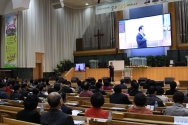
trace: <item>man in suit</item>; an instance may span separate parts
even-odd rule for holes
[[[147,39],[144,33],[144,27],[145,26],[141,25],[138,30],[139,30],[139,32],[136,37],[136,41],[137,41],[138,48],[147,48]]]
[[[40,119],[41,115],[39,113],[36,109],[36,108],[38,105],[38,97],[35,95],[28,95],[26,99],[24,101],[24,110],[18,112],[16,116],[17,121],[18,120],[22,120],[23,121],[35,123],[40,124]]]
[[[22,94],[19,92],[21,92],[21,88],[19,84],[14,84],[13,88],[14,90],[14,91],[10,96],[10,100],[24,100],[24,98]]]
[[[2,83],[1,81],[0,86],[0,99],[8,99],[9,98],[5,91],[6,89],[6,83]]]
[[[109,71],[110,69],[110,78],[113,83],[114,81],[114,67],[112,62],[110,62]]]
[[[67,113],[65,114],[70,114],[71,116],[72,112],[72,109],[66,106],[64,103],[66,103],[66,93],[62,92],[61,94],[62,100],[63,98],[63,103],[61,107],[62,112]]]
[[[73,118],[70,116],[66,114],[61,111],[61,107],[63,103],[63,99],[62,101],[61,95],[56,92],[53,92],[48,95],[48,103],[50,106],[51,107],[49,111],[48,112],[41,115],[40,122],[43,125],[74,125]]]
[[[132,103],[128,98],[126,95],[121,93],[122,91],[121,87],[119,86],[121,85],[117,85],[114,87],[114,91],[115,93],[111,95],[110,96],[110,103],[121,104],[132,104]]]

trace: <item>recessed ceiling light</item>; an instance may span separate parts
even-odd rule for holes
[[[89,5],[87,2],[85,5]]]

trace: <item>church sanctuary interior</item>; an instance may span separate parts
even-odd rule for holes
[[[0,125],[108,125],[188,125],[188,14],[188,0],[0,0],[0,109]]]

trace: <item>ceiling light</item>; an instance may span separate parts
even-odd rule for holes
[[[85,5],[89,5],[87,2]]]

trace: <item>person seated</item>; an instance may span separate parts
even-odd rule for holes
[[[145,107],[146,101],[146,96],[142,93],[138,93],[140,94],[135,95],[134,100],[135,105],[131,107],[126,111],[132,113],[147,114],[153,114],[151,110]]]
[[[53,84],[60,84],[61,85],[59,78],[56,78],[56,82]]]
[[[33,88],[37,88],[36,87],[39,83],[37,79],[36,81],[35,79]]]
[[[22,94],[21,93],[21,88],[19,84],[14,84],[13,88],[14,90],[14,91],[10,96],[10,100],[24,100],[24,98]]]
[[[41,79],[43,87],[46,87],[46,79],[44,78]]]
[[[79,95],[82,90],[81,83],[82,83],[79,79],[77,82],[76,92],[77,91]]]
[[[40,117],[41,117],[39,113],[36,109],[38,105],[38,97],[35,95],[28,95],[26,99],[24,101],[24,108],[23,110],[18,112],[16,116],[16,119],[19,120],[29,122],[40,124]]]
[[[55,92],[62,93],[60,92],[61,86],[59,83],[55,83],[54,86]]]
[[[102,79],[98,79],[98,82],[102,83]]]
[[[121,89],[127,89],[127,86],[125,85],[125,81],[126,80],[122,79],[120,81],[119,87],[120,85]]]
[[[168,97],[162,94],[164,94],[164,89],[160,86],[158,86],[157,89],[157,97],[159,98],[164,102],[169,102]]]
[[[0,99],[9,99],[9,97],[5,91],[6,91],[6,83],[0,82]]]
[[[183,103],[183,102],[185,98],[184,94],[181,92],[177,92],[173,95],[173,99],[174,103],[173,105],[168,107],[165,109],[164,110],[164,115],[175,116],[188,116],[188,109],[184,108]]]
[[[111,83],[111,78],[108,77],[108,81],[110,86],[114,86],[115,85]]]
[[[101,106],[103,106],[104,102],[104,98],[102,94],[98,93],[95,93],[91,98],[91,103],[93,107],[86,110],[85,115],[87,117],[98,118],[102,118],[107,119],[108,117],[108,112],[102,109]]]
[[[139,90],[139,84],[137,82],[133,82],[132,85],[133,88],[129,93],[130,96],[134,96],[139,93],[143,93]]]
[[[53,88],[49,88],[48,91],[48,95],[53,92],[55,92],[57,91]]]
[[[12,93],[14,91],[11,89],[12,85],[12,81],[9,81],[7,85],[6,84],[6,88],[5,92],[9,92]]]
[[[104,95],[107,95],[105,91],[101,90],[102,86],[102,83],[98,82],[96,84],[96,89],[91,92],[96,93],[100,93]]]
[[[63,103],[61,107],[62,112],[67,113],[65,114],[70,114],[71,116],[72,112],[72,109],[68,107],[65,105],[66,101],[66,93],[63,92],[60,94],[63,100]]]
[[[23,83],[21,87],[22,89],[21,94],[23,95],[21,96],[27,97],[27,96],[29,92],[27,91],[28,87],[29,86],[25,83]]]
[[[163,101],[159,98],[156,96],[157,90],[156,92],[156,87],[152,86],[150,86],[150,88],[148,90],[149,95],[145,98],[147,98],[146,103],[146,105],[155,105],[156,100],[157,102],[159,107],[164,107]]]
[[[40,92],[38,97],[41,97],[46,98],[46,96],[43,92],[44,85],[40,84],[42,85],[38,85],[37,88],[38,88]]]
[[[47,112],[41,115],[40,122],[40,124],[45,125],[74,125],[73,118],[70,116],[66,114],[61,111],[61,107],[63,103],[63,101],[60,94],[56,92],[53,92],[49,94],[47,99],[48,101],[49,106],[50,104],[50,110]]]
[[[112,90],[112,89],[108,81],[105,81],[104,83],[103,90]]]
[[[35,96],[39,97],[40,93],[39,89],[37,88],[33,88],[32,93],[33,91],[33,95],[37,95]],[[42,103],[42,100],[38,98],[38,101],[40,103]]]
[[[71,87],[71,83],[68,81],[67,81],[65,86],[62,87],[62,92],[69,93],[73,93],[73,90],[69,87]]]
[[[49,86],[50,85],[49,80],[50,79],[46,79],[46,85]]]
[[[170,83],[170,90],[166,90],[165,96],[166,95],[174,95],[174,93],[178,92],[176,89],[177,86],[176,81],[175,83],[174,81]]]
[[[114,90],[115,93],[111,95],[110,96],[110,103],[121,104],[132,104],[132,102],[130,101],[126,95],[121,93],[122,91],[121,86],[120,85],[116,85],[113,90]]]
[[[34,87],[34,80],[32,78],[30,81],[29,87],[32,88]]]
[[[131,82],[131,86],[132,87],[128,88],[128,93],[130,93],[133,89],[133,83],[138,81],[134,80],[132,80]]]
[[[95,83],[96,85],[95,81],[91,81],[90,90],[95,90],[96,88]]]
[[[83,91],[81,91],[79,96],[82,97],[91,97],[93,94],[93,92],[89,91],[89,86],[90,86],[88,82],[86,82],[82,84]]]

